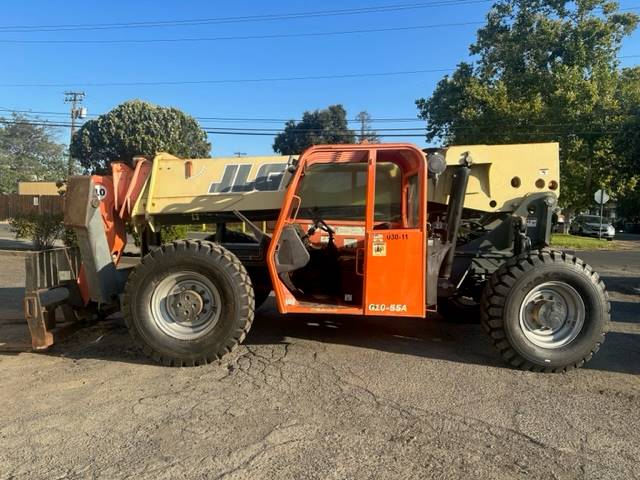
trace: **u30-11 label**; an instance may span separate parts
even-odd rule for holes
[[[409,235],[405,233],[395,233],[391,234],[387,234],[386,236],[386,240],[390,241],[399,240],[407,240],[409,239]]]

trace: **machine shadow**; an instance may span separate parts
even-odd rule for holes
[[[426,319],[305,315],[279,316],[273,307],[264,306],[245,342],[249,344],[269,344],[285,342],[287,337],[324,343],[346,345],[398,354],[416,356],[452,362],[509,369],[479,324],[456,324],[443,321],[441,317]],[[617,319],[598,353],[584,368],[619,373],[640,374],[640,327],[636,332],[618,328],[625,318],[640,326],[640,303],[612,302],[612,317]],[[631,320],[625,311],[629,306],[639,313]]]
[[[272,296],[257,312],[252,328],[244,342],[247,346],[289,344],[294,340],[333,345],[343,345],[401,355],[407,355],[463,364],[507,369],[511,368],[502,359],[479,324],[461,324],[449,323],[436,316],[426,319],[316,315],[278,315]],[[80,330],[51,348],[45,355],[75,359],[92,359],[133,364],[158,366],[155,362],[147,358],[133,343],[121,318],[117,317]],[[602,348],[586,368],[596,370],[629,374],[640,374],[640,315],[630,316],[629,307],[635,312],[640,308],[640,304],[628,302],[612,302],[613,314],[616,319]],[[0,351],[0,357],[11,353]]]
[[[636,296],[635,302],[640,302],[640,277],[634,276],[618,276],[602,275],[601,277],[607,289],[611,293],[616,293],[624,295],[629,295]]]
[[[505,365],[478,324],[457,324],[444,322],[441,317],[426,319],[387,317],[369,317],[338,315],[312,315],[300,314],[280,316],[271,297],[264,306],[257,311],[256,320],[244,343],[252,345],[290,343],[290,339],[295,339],[326,344],[343,345],[403,355],[417,356],[439,360],[504,368]]]

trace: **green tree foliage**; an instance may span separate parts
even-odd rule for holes
[[[301,122],[290,120],[285,124],[284,131],[276,136],[273,145],[274,151],[283,155],[299,154],[311,146],[319,144],[330,144],[355,143],[355,132],[349,129],[345,108],[341,105],[331,105],[327,109],[304,112]]]
[[[367,142],[370,143],[379,143],[380,141],[378,136],[376,132],[372,129],[371,122],[372,121],[371,116],[368,112],[362,111],[356,116],[356,120],[360,123],[360,128],[357,137],[358,142],[361,143]]]
[[[17,184],[21,181],[58,181],[66,178],[67,164],[64,153],[64,147],[55,141],[54,133],[51,128],[32,124],[25,118],[15,114],[4,123],[0,125],[0,194],[17,192]]]
[[[105,171],[111,161],[117,160],[131,162],[133,157],[139,155],[153,155],[161,151],[187,158],[207,157],[210,153],[211,145],[207,140],[207,136],[194,118],[175,108],[166,108],[138,100],[132,100],[124,103],[94,120],[87,121],[74,135],[71,146],[71,154],[87,171],[101,173]]]
[[[65,229],[62,215],[43,215],[34,213],[22,214],[16,216],[9,221],[10,228],[17,238],[23,238],[31,240],[36,250],[44,250],[53,248],[55,241],[64,237],[64,233]]]
[[[618,68],[617,58],[622,40],[637,27],[638,15],[620,11],[616,2],[605,0],[498,0],[489,11],[486,25],[478,31],[476,43],[469,48],[478,59],[473,64],[461,63],[453,74],[441,80],[430,98],[416,100],[420,116],[427,121],[427,140],[438,139],[452,144],[481,143],[496,144],[559,141],[561,145],[562,205],[571,209],[584,208],[592,203],[593,192],[603,185],[618,195],[629,186],[617,177],[623,159],[616,152],[616,135],[621,127],[621,85],[625,76]]]
[[[620,120],[621,128],[615,140],[615,150],[622,160],[620,164],[621,170],[615,173],[614,179],[617,186],[618,215],[636,223],[640,222],[640,67],[623,70],[622,76],[617,95],[621,108]]]

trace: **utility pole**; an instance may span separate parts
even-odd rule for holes
[[[64,93],[65,97],[64,102],[71,105],[70,113],[71,117],[71,127],[69,148],[68,169],[68,175],[72,175],[74,170],[74,163],[70,151],[71,144],[75,131],[76,123],[76,119],[81,119],[86,117],[86,108],[78,106],[82,104],[85,97],[85,92],[67,91]]]

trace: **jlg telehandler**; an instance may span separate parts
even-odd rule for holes
[[[552,218],[560,188],[558,144],[453,147],[422,151],[409,143],[314,146],[297,158],[274,157],[183,160],[167,154],[112,165],[112,175],[69,178],[65,204],[65,222],[77,235],[78,249],[60,249],[37,254],[27,260],[27,287],[25,309],[35,350],[49,347],[56,336],[55,309],[60,306],[67,321],[122,311],[131,336],[149,356],[166,365],[191,366],[218,360],[243,341],[251,326],[255,310],[272,291],[279,313],[384,316],[392,323],[400,317],[424,317],[437,309],[452,319],[479,314],[484,328],[508,364],[527,370],[556,372],[582,366],[602,345],[610,308],[605,286],[594,271],[576,256],[549,249]],[[164,224],[216,224],[215,234],[204,240],[185,240],[163,243],[160,232]],[[134,227],[141,237],[142,260],[134,267],[118,268],[126,241],[126,225]],[[226,227],[242,222],[252,235]],[[268,221],[274,226],[268,234],[258,227]]]

